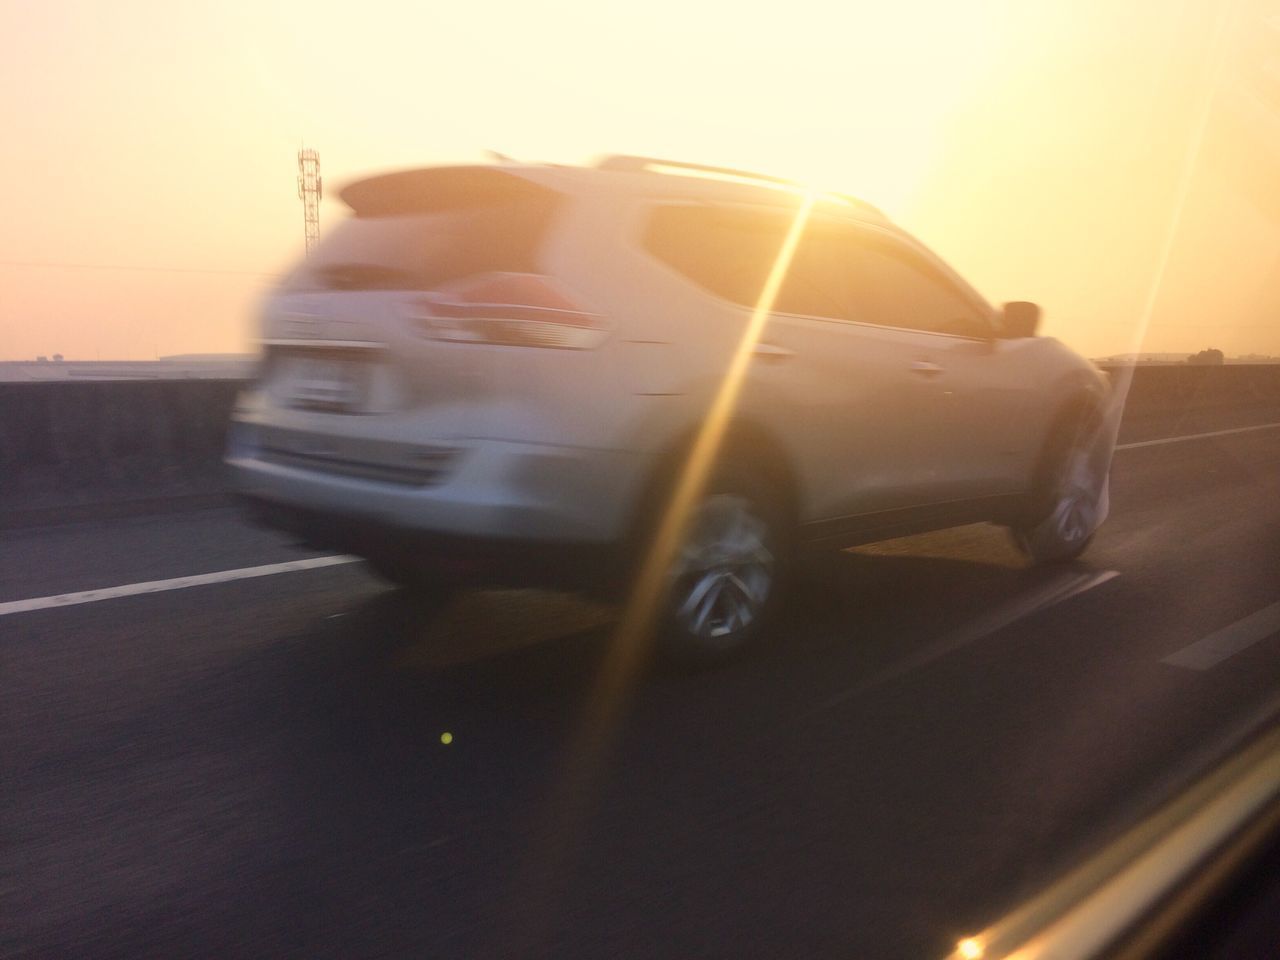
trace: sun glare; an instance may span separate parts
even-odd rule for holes
[[[555,898],[552,879],[562,875],[598,774],[637,675],[649,652],[650,632],[668,586],[669,572],[691,513],[706,484],[729,425],[755,348],[770,314],[816,200],[812,193],[803,197],[750,316],[724,372],[666,504],[660,506],[656,533],[641,563],[609,641],[608,652],[595,677],[562,772],[545,811],[547,826],[538,833],[545,841],[530,853],[519,885],[527,938],[536,939]],[[536,897],[522,891],[537,891]]]

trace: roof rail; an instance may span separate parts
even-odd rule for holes
[[[609,155],[596,162],[597,169],[625,172],[653,172],[660,173],[668,169],[677,174],[681,171],[734,180],[750,181],[802,190],[806,189],[803,184],[785,178],[732,168],[651,157],[628,155]],[[866,210],[883,217],[883,213],[873,205],[861,199],[842,193],[822,191],[823,195]]]
[[[792,186],[799,186],[793,182],[779,177],[738,169],[651,157],[627,155],[612,155],[604,158],[597,163],[598,169],[635,172],[665,168],[690,171]]]

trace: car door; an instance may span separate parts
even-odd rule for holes
[[[906,483],[925,504],[988,497],[1019,491],[1035,451],[1038,401],[1019,356],[1019,341],[996,339],[993,310],[956,277],[918,246],[885,231],[866,229],[849,254],[850,297],[855,301],[855,317],[878,326],[912,332],[907,354],[900,358],[900,375],[916,384],[916,404],[913,409],[911,466]]]
[[[904,473],[912,463],[904,433],[884,426],[905,421],[916,387],[897,374],[894,358],[902,354],[904,332],[854,327],[845,320],[849,309],[843,266],[835,234],[842,225],[823,214],[809,217],[758,342],[739,397],[737,415],[766,427],[788,450],[799,485],[801,522],[812,523],[895,508],[907,502]],[[723,203],[659,208],[652,221],[663,230],[648,242],[660,259],[709,292],[737,307],[736,323],[743,322],[756,305],[797,213],[775,205]]]
[[[805,521],[827,523],[835,536],[842,520],[899,510],[920,500],[913,477],[918,471],[914,427],[923,397],[921,385],[901,375],[901,365],[920,335],[913,331],[852,322],[847,267],[847,251],[854,227],[836,217],[814,216],[798,244],[786,278],[781,287],[761,346],[766,350],[782,350],[790,357],[784,370],[795,416],[793,431],[805,439],[804,467],[809,476],[810,512]]]

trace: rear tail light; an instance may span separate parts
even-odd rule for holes
[[[420,334],[442,341],[563,349],[592,349],[605,342],[609,332],[600,315],[583,310],[552,277],[515,273],[490,273],[455,282],[416,299],[412,320]]]

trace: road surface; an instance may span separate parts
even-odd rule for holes
[[[1127,427],[1114,463],[1112,516],[1083,561],[1063,570],[1027,570],[997,529],[978,527],[859,549],[822,564],[769,649],[717,673],[643,677],[612,730],[583,732],[584,705],[609,635],[605,613],[552,597],[513,593],[472,596],[435,615],[350,563],[258,570],[311,556],[219,509],[7,531],[0,540],[0,758],[0,955],[7,957],[916,957],[939,956],[1168,796],[1274,710],[1280,667],[1280,428],[1216,432],[1251,424],[1237,420]],[[45,598],[118,587],[72,605]]]

